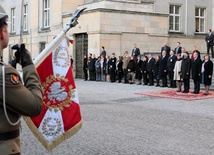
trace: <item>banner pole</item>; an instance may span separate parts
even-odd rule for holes
[[[86,8],[84,8],[80,10],[75,10],[73,14],[71,19],[66,26],[56,37],[56,38],[53,39],[53,41],[51,41],[49,45],[39,54],[33,62],[34,62],[36,68],[37,67],[44,61],[44,60],[57,46],[63,39],[68,31],[73,27],[75,27],[78,23],[77,21],[80,15]]]

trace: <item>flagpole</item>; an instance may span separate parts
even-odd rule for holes
[[[22,0],[21,3],[21,19],[20,23],[21,21],[20,28],[20,44],[23,43],[23,29],[24,19],[23,8],[24,10],[23,4],[24,6],[24,0]]]
[[[80,10],[75,10],[73,14],[71,19],[66,26],[53,40],[36,58],[33,62],[34,62],[36,68],[37,67],[44,61],[44,60],[58,45],[63,39],[66,34],[71,28],[76,26],[78,23],[77,21],[80,15],[86,8],[84,8]]]

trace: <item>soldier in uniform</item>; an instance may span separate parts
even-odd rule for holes
[[[13,63],[14,67],[0,62],[0,87],[1,85],[0,94],[0,123],[1,121],[0,130],[0,146],[1,154],[5,155],[14,154],[20,154],[20,138],[19,134],[20,122],[20,115],[29,116],[34,116],[39,115],[42,109],[43,93],[38,75],[29,53],[25,48],[25,44],[21,44],[17,51],[15,55],[16,62],[19,61],[22,66],[23,74],[23,80],[24,84],[23,84],[19,75],[15,68],[16,63]],[[9,38],[9,34],[7,24],[7,20],[8,16],[2,7],[0,5],[0,51],[1,51],[8,46]]]

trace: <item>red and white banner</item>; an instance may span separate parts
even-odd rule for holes
[[[68,40],[64,38],[60,44],[55,48],[50,55],[48,55],[45,59],[37,68],[38,73],[40,77],[44,93],[43,108],[42,112],[39,116],[28,118],[30,117],[25,117],[25,120],[30,129],[46,149],[50,151],[51,150],[63,141],[67,139],[74,134],[81,128],[82,124],[82,120],[81,116],[78,96],[72,72],[72,66],[70,65],[70,61],[68,45],[69,44]]]

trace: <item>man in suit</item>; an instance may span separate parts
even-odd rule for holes
[[[154,68],[155,60],[152,55],[153,54],[149,53],[148,58],[147,68],[147,72],[149,77],[149,81],[148,86],[153,86],[154,84]]]
[[[135,57],[134,58],[135,64],[137,62],[137,58],[140,54],[140,49],[138,48],[137,47],[136,43],[134,43],[134,48],[133,48],[131,56]]]
[[[93,54],[90,54],[89,62],[88,62],[89,76],[89,80],[91,81],[95,81],[96,79],[95,65],[96,59],[95,54],[91,55]]]
[[[184,89],[182,93],[189,93],[190,85],[190,73],[191,65],[191,61],[189,57],[189,53],[185,51],[184,53],[183,51],[183,57],[181,65],[181,76],[183,80],[184,85]]]
[[[29,116],[35,116],[39,115],[42,110],[43,92],[39,77],[36,70],[30,55],[29,51],[26,49],[24,43],[19,46],[16,46],[16,50],[14,59],[16,59],[15,63],[13,63],[13,66],[0,62],[0,69],[5,71],[5,74],[1,72],[1,76],[3,76],[5,80],[0,79],[1,90],[0,97],[1,98],[0,103],[1,104],[0,109],[0,123],[1,121],[0,130],[0,149],[2,155],[17,154],[21,154],[20,145],[20,129],[21,125],[20,118],[22,115]],[[9,37],[9,33],[8,29],[7,20],[8,16],[0,4],[0,51],[8,47]],[[21,63],[23,74],[23,83],[21,78],[15,68],[17,63]],[[6,104],[4,104],[4,98]]]
[[[103,47],[102,45],[101,50],[100,57],[102,54],[105,59],[106,57],[106,53],[104,45]]]
[[[88,60],[87,55],[84,55],[83,64],[84,80],[87,81],[88,79]]]
[[[181,48],[182,50],[181,43],[179,42],[177,42],[177,45],[174,50],[174,54],[176,55],[180,53],[181,53]]]
[[[175,88],[176,86],[176,81],[174,79],[174,69],[175,63],[177,59],[178,58],[174,55],[174,51],[172,49],[170,52],[170,55],[167,62],[167,67],[168,77],[170,82],[170,86],[168,87]]]
[[[166,54],[166,51],[163,51],[162,54],[162,56],[159,67],[160,73],[160,79],[162,79],[162,86],[160,87],[167,87],[167,62],[168,58]]]
[[[165,51],[166,53],[167,58],[168,57],[171,49],[168,45],[167,42],[164,42],[164,45],[161,49],[161,55],[162,57],[162,52]]]
[[[213,58],[214,58],[213,48],[213,44],[214,36],[212,33],[212,30],[210,29],[208,29],[208,33],[205,38],[205,39],[207,46],[207,53],[208,55],[211,48],[212,59]]]
[[[194,60],[192,62],[192,78],[194,82],[194,91],[191,93],[198,94],[199,94],[200,90],[200,78],[201,72],[202,62],[200,58],[199,59],[199,54],[198,52],[194,52],[193,56],[194,58]]]

